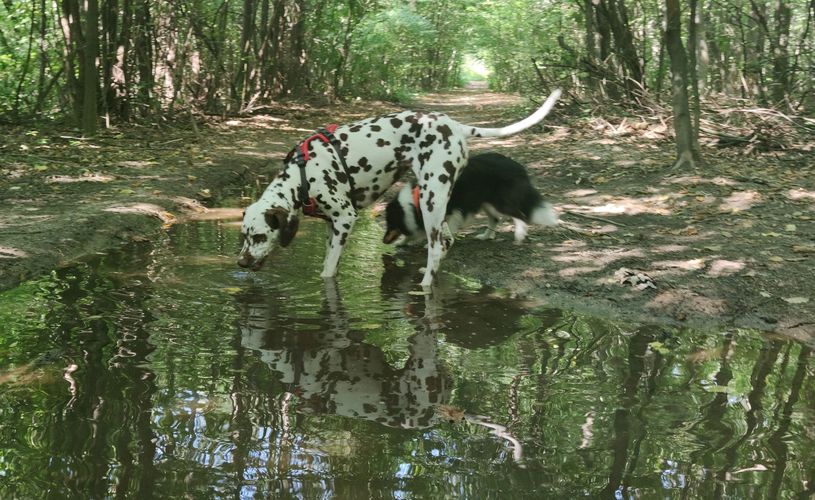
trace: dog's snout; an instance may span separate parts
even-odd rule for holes
[[[243,253],[240,257],[237,262],[237,265],[243,268],[247,268],[251,266],[252,262],[251,256],[247,253]]]

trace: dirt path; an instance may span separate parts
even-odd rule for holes
[[[673,147],[665,124],[656,116],[574,119],[578,112],[565,106],[547,120],[547,126],[509,139],[476,141],[472,152],[498,151],[527,164],[540,190],[561,210],[563,224],[557,229],[533,229],[525,245],[514,246],[508,225],[494,242],[479,242],[464,232],[445,261],[444,269],[546,303],[627,320],[664,322],[715,328],[752,327],[773,331],[815,344],[815,272],[815,156],[811,150],[744,155],[741,151],[706,148],[704,152],[709,164],[704,172],[672,172]],[[0,145],[0,262],[0,289],[8,287],[93,252],[145,238],[222,192],[253,198],[279,165],[279,161],[298,139],[323,123],[348,121],[398,108],[387,104],[358,102],[340,106],[282,106],[271,109],[268,115],[213,122],[194,132],[187,125],[109,131],[92,140],[80,140],[65,132],[19,129],[5,130]],[[482,125],[503,125],[524,116],[529,107],[518,97],[467,91],[422,97],[416,108],[444,110],[463,122]]]

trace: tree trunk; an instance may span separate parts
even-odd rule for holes
[[[306,0],[295,0],[291,3],[289,12],[290,42],[290,50],[289,63],[286,74],[283,92],[295,97],[301,96],[307,86],[307,75],[305,45],[305,18]]]
[[[708,41],[708,32],[707,28],[710,18],[711,0],[709,0],[706,5],[702,5],[702,11],[697,13],[695,17],[696,33],[696,65],[698,92],[701,96],[705,96],[707,91],[707,76],[710,59],[710,49]]]
[[[666,41],[664,31],[660,39],[660,46],[659,51],[657,73],[655,87],[655,94],[658,102],[660,102],[662,93],[666,67],[665,63]]]
[[[176,4],[168,2],[163,4],[158,4],[153,12],[153,21],[156,30],[155,35],[155,65],[153,71],[153,77],[156,84],[156,103],[160,108],[172,113],[174,101],[179,84],[175,81],[177,60],[178,56],[179,23],[175,12]]]
[[[264,65],[262,80],[264,91],[274,96],[282,94],[283,90],[281,71],[283,67],[282,63],[281,50],[282,40],[285,27],[284,17],[285,9],[285,0],[274,0],[273,8],[270,23],[270,29],[269,38],[270,42],[269,53]]]
[[[153,51],[152,34],[153,30],[152,23],[149,0],[135,0],[135,30],[134,53],[139,76],[138,85],[138,93],[140,104],[150,107],[154,105],[153,93],[154,89],[153,56]]]
[[[102,43],[101,50],[102,54],[101,58],[102,70],[102,96],[103,110],[105,115],[108,119],[115,106],[115,90],[113,84],[113,73],[115,64],[118,36],[117,32],[118,28],[117,24],[118,18],[118,0],[104,0],[102,8]]]
[[[98,30],[99,12],[97,0],[86,0],[85,21],[85,47],[81,75],[82,75],[83,99],[81,126],[84,135],[89,136],[96,134],[98,117],[98,95],[99,79],[96,61],[98,50]]]
[[[260,13],[260,20],[258,24],[258,43],[254,55],[254,63],[252,71],[249,77],[248,89],[256,97],[263,97],[264,93],[262,86],[262,75],[270,53],[271,43],[270,34],[271,36],[270,21],[271,7],[270,0],[261,0]]]
[[[763,0],[750,0],[753,19],[758,20],[758,24],[751,25],[751,29],[743,35],[744,51],[745,51],[744,60],[748,77],[748,84],[752,84],[751,93],[758,96],[759,102],[763,104],[767,103],[764,67],[766,63],[765,59],[765,47],[767,39],[768,29],[768,25],[766,21],[766,6]]]
[[[688,59],[689,79],[691,90],[691,110],[694,130],[698,130],[700,119],[700,98],[697,68],[698,32],[698,0],[689,0],[690,8],[690,12],[688,36]]]
[[[68,90],[72,104],[72,113],[73,121],[76,125],[80,124],[82,113],[82,87],[77,75],[82,57],[82,40],[79,22],[79,9],[78,0],[61,0],[61,7],[60,24],[62,31],[64,44],[63,57]]]
[[[29,27],[28,41],[25,60],[23,63],[21,72],[16,89],[12,113],[15,118],[18,118],[20,107],[21,94],[26,80],[28,76],[35,33],[36,32],[35,28],[37,24],[36,17],[36,9],[32,6]]]
[[[773,81],[771,95],[773,100],[776,104],[780,104],[784,102],[789,94],[790,90],[789,59],[788,47],[789,41],[791,17],[791,10],[784,0],[777,0],[774,14],[775,20],[775,29],[773,35],[771,45],[773,52]]]
[[[37,83],[37,104],[36,108],[39,109],[41,104],[46,99],[46,71],[48,67],[48,44],[46,39],[47,33],[47,25],[46,4],[45,0],[40,0],[39,5],[39,20],[38,24],[39,38],[39,69]]]
[[[584,14],[585,34],[584,40],[586,53],[585,57],[590,67],[597,65],[597,50],[595,20],[595,14],[592,5],[592,0],[583,0],[582,9]],[[585,84],[589,93],[593,93],[597,90],[598,84],[596,76],[593,71],[588,71]]]
[[[667,49],[670,57],[672,92],[672,103],[674,118],[674,126],[677,151],[677,159],[673,168],[684,166],[693,169],[701,165],[701,159],[696,132],[691,123],[687,87],[687,60],[681,37],[681,13],[678,0],[666,0],[666,30],[665,34]]]
[[[123,0],[121,29],[116,42],[115,61],[112,67],[110,87],[113,93],[114,99],[114,108],[121,119],[126,120],[130,118],[130,78],[129,60],[131,52],[131,31],[133,14],[132,9],[132,0]]]
[[[234,87],[238,91],[238,95],[232,97],[237,102],[239,109],[243,108],[247,100],[249,91],[247,83],[248,76],[252,70],[252,64],[251,60],[252,50],[252,41],[255,36],[255,15],[256,5],[255,0],[243,0],[242,26],[239,53],[238,71],[235,77],[235,83]]]
[[[637,97],[645,87],[643,66],[634,41],[634,37],[630,27],[624,0],[600,0],[599,10],[612,32],[619,59],[624,70],[625,85],[627,94],[631,97]]]
[[[333,92],[335,97],[341,97],[344,93],[344,88],[347,82],[345,82],[345,70],[347,62],[349,58],[350,50],[352,39],[352,31],[355,25],[354,21],[355,17],[354,12],[354,6],[357,0],[348,0],[348,13],[347,20],[344,31],[343,42],[333,76]]]

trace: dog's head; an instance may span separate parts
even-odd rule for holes
[[[242,267],[254,270],[260,269],[264,261],[277,243],[284,248],[289,245],[296,234],[300,222],[296,215],[281,207],[268,207],[268,205],[256,202],[245,209],[241,230],[242,244],[238,265]]]
[[[385,210],[386,228],[385,236],[383,238],[383,243],[388,244],[394,243],[399,237],[403,235],[409,238],[413,238],[421,235],[421,228],[416,219],[416,211],[413,200],[412,189],[411,185],[407,185],[400,190],[396,198],[388,203]]]

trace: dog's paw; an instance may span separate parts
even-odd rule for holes
[[[495,240],[496,236],[496,235],[495,231],[488,229],[482,233],[475,236],[475,239],[482,240]]]

